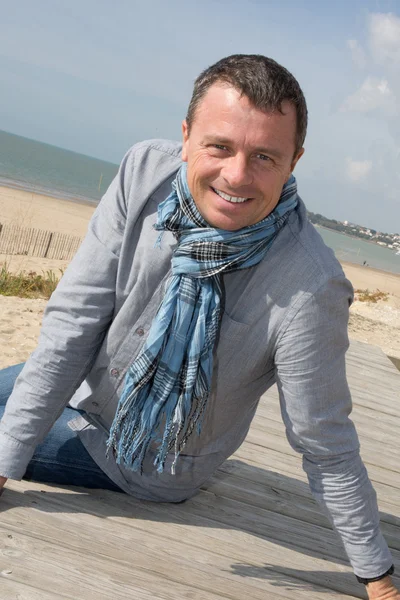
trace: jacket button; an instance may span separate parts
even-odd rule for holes
[[[140,327],[136,329],[136,334],[139,336],[143,336],[145,332],[143,328]]]
[[[99,406],[99,403],[95,401],[93,401],[92,404],[92,406],[97,407]]]
[[[119,370],[117,368],[113,368],[110,371],[110,373],[113,377],[117,377],[119,374]]]

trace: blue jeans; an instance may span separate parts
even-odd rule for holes
[[[109,489],[114,491],[123,492],[98,466],[91,457],[80,440],[77,434],[68,427],[67,423],[76,417],[80,412],[67,406],[42,443],[38,445],[24,475],[24,479],[45,483],[51,483],[61,485],[72,485],[93,488]],[[0,371],[0,419],[3,415],[6,403],[12,391],[16,379],[24,365],[19,364]]]

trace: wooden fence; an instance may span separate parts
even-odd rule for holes
[[[0,254],[17,255],[22,255],[63,260],[69,260],[74,256],[82,241],[79,237],[70,235],[29,228],[22,228],[16,225],[4,224],[0,224]]]

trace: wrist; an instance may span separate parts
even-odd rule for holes
[[[389,575],[388,575],[378,581],[372,582],[366,585],[369,600],[379,599],[380,600],[389,600],[395,597],[397,591]]]

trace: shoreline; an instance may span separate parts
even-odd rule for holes
[[[359,263],[353,263],[349,261],[338,259],[343,268],[346,267],[355,267],[359,269],[367,271],[374,272],[383,276],[393,277],[399,280],[400,284],[400,274],[392,272],[393,271],[388,271],[365,265],[365,266]]]
[[[317,224],[313,224],[313,225],[316,229],[320,228],[325,230],[326,231],[332,232],[336,234],[345,236],[346,237],[373,245],[385,248],[385,246],[381,246],[375,242],[371,241],[370,239],[364,238],[357,236],[355,236],[345,232],[336,230],[332,228],[325,227]],[[387,250],[393,251],[396,256],[397,253],[394,248],[390,248],[386,247]]]
[[[63,190],[59,190],[51,189],[37,185],[30,184],[9,179],[0,176],[0,188],[15,190],[49,198],[56,200],[62,200],[92,206],[97,206],[101,199],[94,199],[68,193]]]

